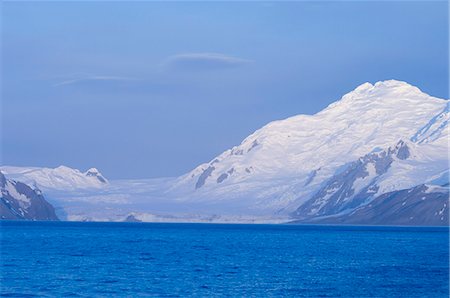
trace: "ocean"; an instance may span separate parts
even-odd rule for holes
[[[199,297],[370,297],[449,297],[449,229],[440,227],[385,227],[211,224],[118,223],[2,221],[1,226],[1,295],[12,297],[112,297],[116,296]]]

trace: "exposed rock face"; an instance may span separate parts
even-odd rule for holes
[[[303,221],[303,222],[337,224],[357,224],[380,225],[401,225],[434,226],[449,226],[449,194],[448,189],[443,188],[435,189],[426,185],[420,185],[413,188],[409,189],[392,192],[381,195],[366,205],[362,206],[347,214],[342,214],[338,216],[332,216]]]
[[[368,154],[345,166],[343,171],[338,170],[336,174],[328,180],[322,188],[309,200],[294,212],[294,216],[301,217],[320,216],[337,214],[348,209],[354,208],[364,203],[373,197],[379,188],[376,183],[378,177],[386,173],[395,159],[404,160],[410,156],[410,150],[405,142],[399,141],[395,147],[385,150]],[[315,175],[314,171],[311,175]]]
[[[197,189],[201,187],[205,184],[207,178],[211,176],[212,172],[216,169],[215,168],[214,166],[210,166],[205,170],[204,170],[202,174],[199,177],[195,187]]]
[[[1,192],[0,205],[0,218],[4,220],[58,220],[52,205],[45,200],[40,190],[36,188],[34,189],[24,183],[6,179],[4,175],[0,171],[0,188]]]
[[[124,222],[140,222],[142,221],[138,219],[132,214],[128,215],[124,220]]]

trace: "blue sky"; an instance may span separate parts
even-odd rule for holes
[[[109,178],[144,178],[180,175],[231,147],[268,122],[302,113],[311,114],[319,111],[361,83],[390,79],[404,80],[435,96],[448,98],[448,8],[447,2],[219,2],[79,2],[2,2],[2,164],[24,166],[57,166],[62,164],[83,170],[96,166]]]

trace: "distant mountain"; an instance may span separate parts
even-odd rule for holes
[[[53,206],[46,201],[43,196],[41,191],[37,188],[33,188],[23,183],[8,179],[0,172],[0,189],[1,193],[0,204],[0,219],[16,220],[20,219],[29,220],[58,220]]]
[[[84,172],[64,166],[60,166],[56,168],[21,167],[1,166],[0,169],[8,178],[16,179],[25,183],[36,185],[44,189],[57,189],[70,190],[94,188],[100,188],[108,184],[108,180],[95,168],[92,168]]]
[[[426,94],[417,88],[404,82],[390,80],[373,84],[365,83],[315,115],[300,115],[269,123],[243,140],[241,144],[225,151],[210,161],[179,177],[161,180],[134,180],[108,181],[95,170],[84,173],[71,169],[37,169],[1,168],[8,176],[42,185],[51,199],[67,213],[66,219],[89,220],[132,220],[231,222],[286,222],[291,221],[308,222],[347,223],[351,222],[385,224],[448,224],[448,217],[442,215],[448,209],[449,146],[448,142],[449,102]],[[396,213],[388,213],[395,209]]]

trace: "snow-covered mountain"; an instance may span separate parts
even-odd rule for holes
[[[15,220],[19,219],[34,220],[58,220],[53,207],[44,198],[41,191],[37,188],[33,188],[21,182],[8,179],[0,172],[0,218],[3,219]]]
[[[298,220],[307,222],[338,219],[342,222],[346,215],[353,214],[353,218],[361,218],[361,210],[373,203],[378,207],[370,210],[382,210],[394,197],[416,202],[422,207],[414,209],[405,202],[396,207],[403,218],[412,218],[410,224],[421,222],[407,210],[425,210],[441,215],[448,205],[449,150],[449,105],[448,101],[427,95],[417,88],[404,82],[392,80],[374,83],[364,83],[315,115],[300,115],[270,123],[250,135],[239,145],[227,150],[212,160],[179,177],[159,180],[107,181],[97,170],[84,173],[70,169],[35,169],[1,168],[8,176],[36,183],[48,190],[51,199],[64,210],[68,219],[75,219],[183,221],[219,221],[274,222]],[[426,222],[436,224],[448,223],[448,216],[436,216]]]
[[[203,164],[177,180],[173,190],[181,194],[187,192],[189,200],[229,200],[233,197],[249,208],[280,214],[292,214],[297,217],[316,215],[341,212],[353,208],[387,192],[409,188],[432,181],[448,173],[448,101],[427,95],[415,87],[403,82],[391,80],[373,84],[365,83],[315,115],[300,115],[270,123],[246,138],[241,144],[226,151],[208,163]]]
[[[92,168],[83,173],[81,171],[64,166],[60,166],[56,168],[21,167],[1,166],[0,169],[5,175],[12,179],[16,179],[28,184],[37,186],[43,189],[51,189],[74,190],[78,189],[101,188],[108,184],[107,180],[96,168]]]

